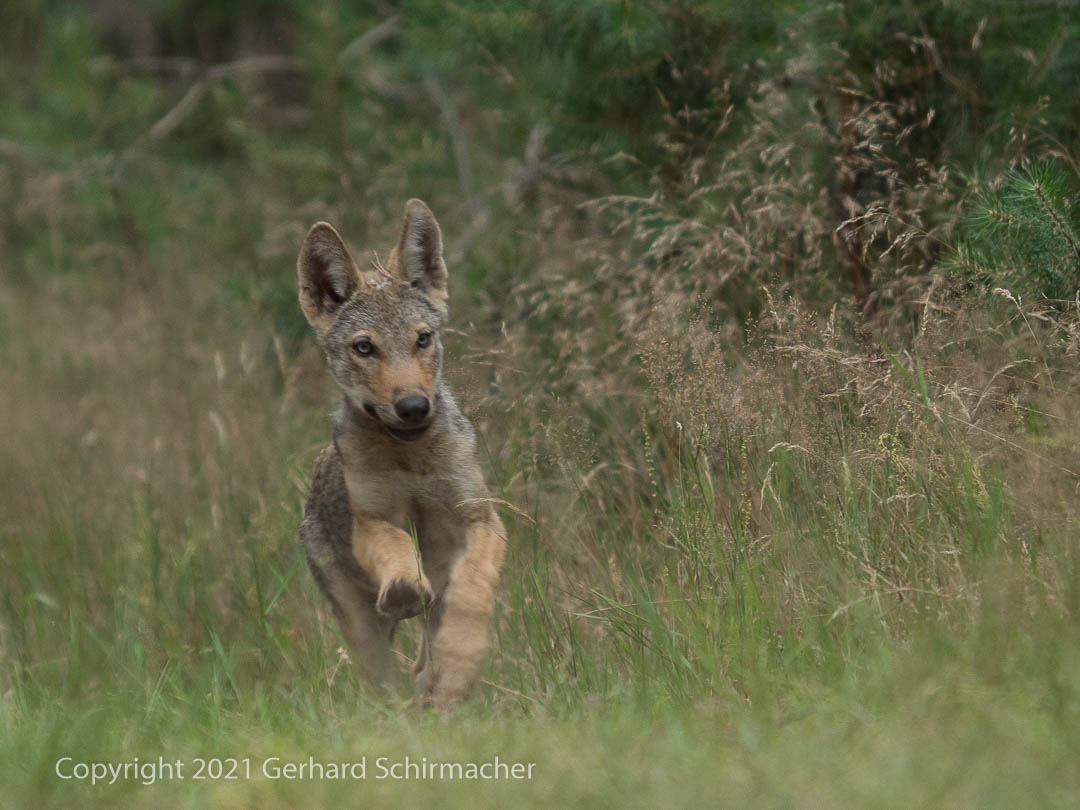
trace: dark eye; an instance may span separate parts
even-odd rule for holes
[[[419,333],[417,341],[417,346],[422,349],[430,346],[432,340],[432,336],[431,332],[425,332],[427,331]]]
[[[353,349],[358,355],[367,356],[374,354],[375,348],[372,342],[366,338],[361,338],[353,344]]]

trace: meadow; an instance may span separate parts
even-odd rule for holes
[[[1080,19],[1066,4],[1026,11],[913,2],[900,11],[818,10],[816,4],[420,3],[362,9],[269,2],[216,6],[176,0],[144,9],[19,1],[4,10],[0,84],[0,807],[584,806],[975,807],[1072,806],[1080,792],[1080,249],[1080,174],[1074,86]],[[331,220],[354,249],[390,249],[409,196],[429,202],[446,235],[451,292],[446,374],[482,437],[482,461],[510,535],[490,658],[474,696],[448,715],[415,707],[407,674],[420,634],[403,628],[398,696],[373,696],[352,671],[334,620],[307,570],[296,534],[314,457],[329,439],[335,391],[295,300],[295,256],[311,222]],[[384,762],[533,763],[531,779],[377,778]],[[142,763],[182,760],[184,778],[63,779],[79,763]],[[263,763],[353,762],[366,757],[365,779],[269,778]],[[238,760],[236,779],[212,769],[196,779],[196,760]]]

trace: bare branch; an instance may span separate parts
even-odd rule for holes
[[[207,71],[207,78],[214,79],[250,74],[303,72],[308,68],[303,61],[295,57],[276,55],[256,55],[213,66]]]
[[[455,104],[434,75],[428,74],[423,83],[429,96],[439,109],[450,136],[462,192],[468,209],[474,209],[474,197],[473,176],[467,138]]]
[[[358,58],[380,42],[386,39],[396,31],[400,24],[400,16],[392,16],[371,28],[363,34],[355,38],[338,53],[338,62],[341,63]]]
[[[544,174],[546,167],[541,161],[543,140],[547,130],[543,125],[537,125],[531,132],[526,145],[524,165],[501,183],[486,191],[481,197],[485,204],[477,210],[457,239],[448,246],[446,254],[448,262],[454,263],[461,259],[471,245],[491,224],[491,205],[488,201],[497,194],[514,199],[535,182]]]
[[[208,80],[202,79],[192,85],[176,105],[152,126],[148,134],[149,140],[159,140],[166,137],[178,128],[194,110],[205,94],[208,87]]]

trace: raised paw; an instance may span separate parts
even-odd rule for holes
[[[433,597],[430,588],[426,582],[399,578],[392,581],[382,589],[377,599],[376,609],[381,615],[397,620],[407,619],[423,613],[425,606],[431,603]]]

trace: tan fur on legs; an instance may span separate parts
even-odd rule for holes
[[[378,589],[376,609],[380,615],[399,620],[419,615],[432,599],[431,584],[423,573],[410,535],[385,521],[356,517],[353,521],[352,550],[357,562],[373,579]]]
[[[496,517],[492,520],[471,524],[466,531],[467,542],[465,554],[453,570],[442,600],[441,618],[432,638],[430,660],[417,676],[417,691],[422,701],[438,708],[446,708],[461,700],[475,680],[488,646],[488,632],[494,605],[494,591],[505,552],[504,530]]]

